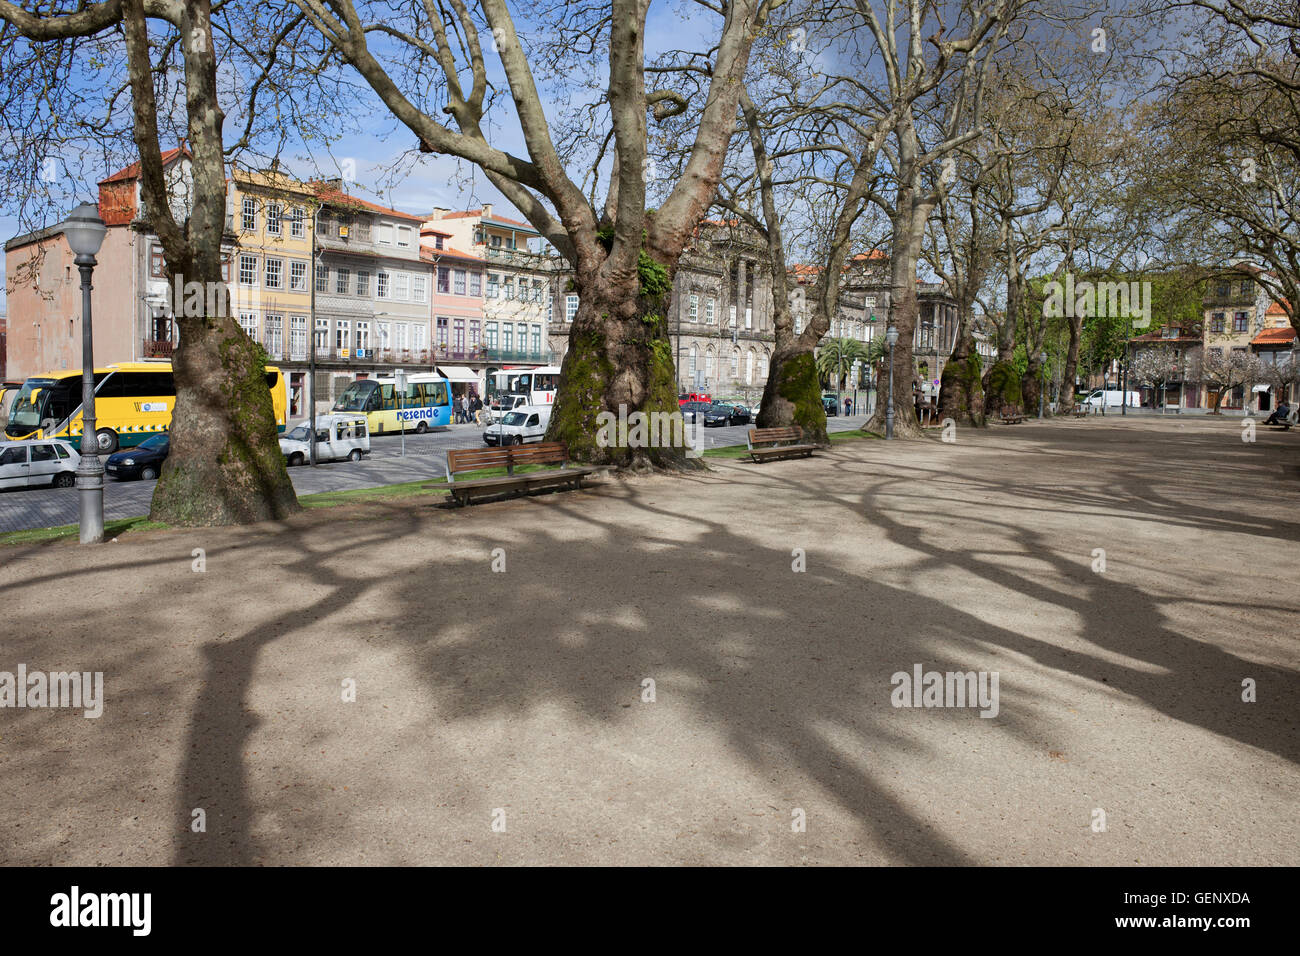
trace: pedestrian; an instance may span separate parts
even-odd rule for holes
[[[461,419],[462,423],[468,423],[469,419],[469,399],[467,395],[462,395],[461,402]]]
[[[852,414],[852,401],[849,397],[845,397],[844,402],[844,413],[846,417]]]

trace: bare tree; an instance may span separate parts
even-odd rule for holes
[[[139,159],[141,188],[147,227],[157,235],[170,277],[225,292],[220,254],[226,215],[224,111],[218,83],[218,56],[211,0],[103,0],[97,3],[16,3],[0,0],[0,20],[6,26],[0,56],[8,60],[29,55],[43,43],[70,55],[106,54],[117,57],[122,87],[111,88],[103,115],[82,119],[81,134],[112,136],[118,93],[130,92],[129,133]],[[203,295],[203,306],[176,316],[181,336],[173,358],[177,401],[170,428],[172,449],[155,490],[151,516],[174,525],[204,525],[254,521],[287,515],[299,507],[279,450],[262,349],[249,339],[229,312],[229,295]],[[192,171],[182,196],[164,171],[160,129],[179,114]],[[275,65],[275,52],[260,51],[250,59],[261,60],[260,77],[255,70],[246,102],[245,140],[256,122],[258,93]],[[88,114],[92,107],[80,89],[62,91],[60,101],[76,103]],[[293,31],[299,17],[273,17],[280,40]],[[55,97],[48,88],[32,102],[38,107]],[[17,45],[19,36],[32,46]]]

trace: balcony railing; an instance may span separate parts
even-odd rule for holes
[[[146,358],[171,358],[177,344],[169,340],[145,339],[143,343],[142,355]]]
[[[554,353],[549,351],[539,351],[541,352],[508,350],[496,348],[487,348],[485,359],[490,362],[509,362],[533,364],[551,364],[554,359]]]
[[[447,345],[437,345],[434,350],[434,361],[486,361],[488,350],[480,346],[455,348]]]

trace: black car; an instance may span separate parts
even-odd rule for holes
[[[714,403],[706,409],[704,416],[704,427],[748,424],[750,420],[750,412],[745,406],[728,403]]]
[[[827,416],[834,416],[839,413],[837,397],[833,395],[823,395],[822,400]]]
[[[680,405],[680,409],[684,423],[694,423],[698,418],[703,419],[711,407],[710,403],[700,402],[687,402]]]
[[[169,436],[165,432],[151,436],[135,447],[117,452],[109,456],[105,464],[105,471],[108,476],[118,480],[135,479],[153,480],[159,476],[162,465],[169,452]]]

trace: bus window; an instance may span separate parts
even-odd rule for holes
[[[513,390],[522,393],[527,393],[531,391],[532,376],[526,374],[518,376],[517,387]]]
[[[334,411],[354,411],[358,412],[367,410],[368,403],[373,399],[377,404],[377,386],[375,382],[358,380],[350,384],[344,392],[335,402]]]
[[[399,408],[395,391],[393,384],[384,384],[379,386],[379,400],[378,409],[366,409],[369,410],[391,410]]]
[[[430,383],[425,383],[426,395],[426,404],[435,405],[444,405],[448,402],[446,386],[445,382],[432,382]]]

